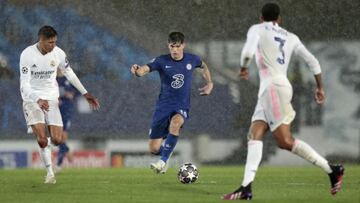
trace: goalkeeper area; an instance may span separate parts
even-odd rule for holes
[[[223,202],[221,196],[235,189],[242,179],[244,168],[239,166],[219,167],[204,167],[199,167],[199,180],[193,184],[181,184],[177,178],[177,169],[171,167],[165,175],[154,174],[150,169],[142,168],[98,169],[66,169],[57,175],[57,181],[56,185],[43,184],[44,170],[32,169],[0,170],[0,202],[42,202],[46,203],[67,202],[167,202]],[[344,202],[360,202],[360,166],[352,166],[346,165],[343,188],[336,196],[332,196],[329,191],[330,185],[328,176],[319,169],[311,166],[303,167],[273,167],[265,166],[260,168],[253,186],[253,202],[315,202],[319,203]]]

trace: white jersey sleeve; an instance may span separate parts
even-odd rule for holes
[[[83,95],[87,93],[87,91],[71,68],[68,60],[67,60],[65,52],[61,50],[60,55],[60,60],[59,69],[63,74],[78,91]]]
[[[240,63],[241,67],[248,67],[251,61],[251,60],[255,53],[258,45],[259,39],[260,39],[258,27],[257,25],[253,25],[249,30],[247,34],[247,38],[241,54]]]
[[[31,65],[31,61],[28,59],[32,56],[29,56],[29,52],[25,52],[25,51],[21,53],[19,65],[20,65],[20,89],[21,93],[25,98],[29,98],[29,100],[33,102],[36,102],[41,98],[32,90],[30,82],[31,78],[31,73],[30,69]]]
[[[304,59],[304,60],[307,64],[314,75],[320,74],[321,73],[321,69],[320,65],[318,61],[314,56],[314,55],[309,52],[297,36],[296,37],[296,44],[294,48],[294,53]]]

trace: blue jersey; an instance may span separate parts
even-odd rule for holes
[[[75,98],[79,93],[76,88],[74,88],[71,84],[66,78],[67,77],[57,77],[57,81],[59,86],[60,98],[60,110],[63,120],[67,121],[67,120],[71,119],[75,109],[74,108],[74,104]],[[73,98],[69,98],[64,94],[67,92],[72,93],[74,97]]]
[[[192,74],[195,68],[201,67],[202,62],[199,56],[187,53],[184,53],[183,59],[179,60],[174,60],[170,54],[166,55],[162,55],[156,58],[148,64],[151,73],[153,71],[158,71],[160,76],[161,84],[161,89],[159,97],[156,105],[156,109],[179,109],[190,110],[190,99],[192,78]]]

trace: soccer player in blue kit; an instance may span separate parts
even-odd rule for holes
[[[141,66],[134,64],[131,68],[131,72],[135,75],[139,77],[143,76],[151,72],[156,71],[159,73],[161,82],[161,89],[153,117],[153,120],[149,134],[150,138],[149,143],[149,149],[152,154],[161,156],[160,161],[150,164],[155,173],[165,173],[168,166],[168,161],[176,145],[179,135],[180,129],[189,117],[192,74],[195,68],[200,68],[202,71],[202,75],[206,82],[205,86],[199,89],[201,95],[209,95],[213,89],[213,85],[210,72],[207,65],[201,60],[199,56],[188,53],[184,53],[185,43],[184,44],[185,36],[180,32],[171,32],[168,37],[168,46],[170,54],[162,55],[154,59],[148,64]]]
[[[58,73],[57,81],[59,86],[60,97],[59,98],[59,107],[62,118],[63,124],[63,143],[59,145],[59,149],[57,159],[57,163],[55,167],[55,173],[57,173],[61,171],[62,167],[61,168],[64,158],[68,155],[69,155],[69,148],[66,142],[68,138],[68,132],[71,125],[71,119],[73,115],[75,110],[74,106],[74,102],[77,96],[80,95],[80,91],[79,93],[64,76]]]

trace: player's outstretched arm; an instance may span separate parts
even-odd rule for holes
[[[65,68],[61,69],[60,69],[69,82],[84,96],[93,110],[98,110],[100,107],[100,103],[99,105],[98,99],[91,94],[87,92],[87,91],[80,81],[79,79],[70,67]]]
[[[99,110],[100,108],[100,104],[97,98],[93,96],[93,95],[89,93],[86,93],[82,96],[84,96],[93,110]]]
[[[299,38],[296,37],[295,40],[297,40],[297,45],[295,49],[294,48],[294,53],[304,59],[311,71],[314,75],[317,87],[316,86],[315,95],[315,101],[319,104],[323,104],[325,101],[325,92],[323,86],[321,74],[321,68],[319,62],[315,57],[314,55],[310,53],[307,49],[302,43]]]
[[[132,65],[131,69],[131,73],[137,76],[137,77],[141,77],[145,75],[150,72],[150,70],[149,66],[146,65],[140,66],[136,64]]]
[[[202,71],[202,75],[205,80],[207,83],[204,87],[200,88],[199,87],[200,95],[205,96],[210,94],[213,88],[213,83],[212,81],[210,72],[208,67],[206,63],[204,62],[203,61],[201,67]]]

